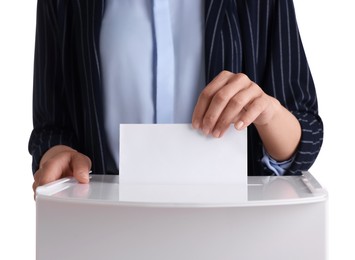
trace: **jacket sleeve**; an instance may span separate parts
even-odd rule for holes
[[[32,167],[34,173],[39,167],[39,163],[42,156],[48,149],[55,145],[62,144],[70,146],[75,148],[75,140],[68,110],[66,106],[67,101],[65,97],[65,93],[61,61],[61,43],[57,13],[58,1],[38,0],[37,5],[37,17],[35,45],[34,70],[33,93],[33,130],[31,134],[28,147],[29,151],[33,158]]]
[[[267,92],[279,100],[298,120],[302,129],[301,139],[295,155],[294,160],[286,173],[291,175],[298,174],[310,168],[314,162],[320,150],[323,139],[323,124],[318,112],[317,97],[315,88],[301,40],[297,24],[294,6],[292,0],[279,0],[274,2],[269,31],[270,35],[268,44],[270,44],[267,61],[266,70],[261,84],[264,84]]]

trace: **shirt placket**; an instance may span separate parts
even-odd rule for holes
[[[156,103],[155,101],[156,111],[156,123],[174,123],[174,82],[175,66],[173,38],[170,14],[169,0],[153,0],[153,9],[155,40],[155,51],[154,55],[156,80],[155,85],[155,95]]]

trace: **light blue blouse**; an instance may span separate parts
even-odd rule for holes
[[[192,114],[199,95],[205,85],[204,56],[204,12],[203,0],[110,0],[106,0],[105,12],[102,24],[100,38],[100,52],[102,67],[105,117],[105,128],[108,139],[109,146],[118,166],[119,158],[119,124],[124,123],[191,123]],[[263,163],[280,176],[292,161],[279,163],[274,161],[265,152]]]

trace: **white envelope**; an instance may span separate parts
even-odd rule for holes
[[[247,188],[247,130],[238,131],[232,126],[226,132],[222,138],[215,138],[211,136],[204,136],[201,132],[196,130],[189,124],[121,124],[120,129],[120,184],[152,184],[156,185],[163,184],[181,184],[188,185],[195,184],[199,185],[204,184],[239,184]]]

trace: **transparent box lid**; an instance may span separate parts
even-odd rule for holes
[[[259,206],[312,203],[324,201],[327,199],[327,192],[309,172],[305,172],[300,176],[248,176],[248,187],[242,187],[236,184],[172,185],[120,184],[118,175],[91,175],[90,184],[80,184],[73,178],[64,178],[37,188],[36,193],[37,199],[60,200],[67,202],[74,202],[98,204],[108,204],[138,206],[181,207],[226,207],[249,206]]]

